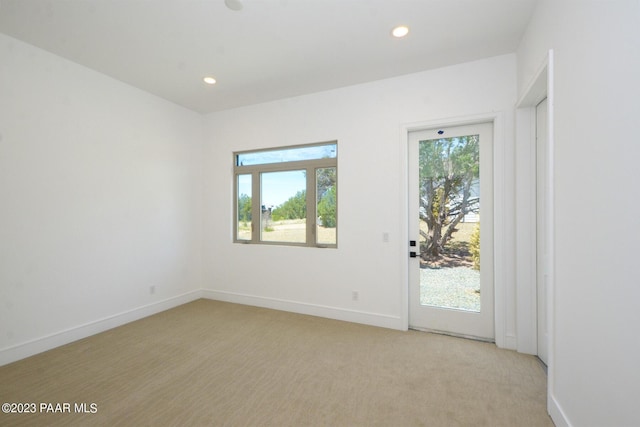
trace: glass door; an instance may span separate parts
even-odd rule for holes
[[[409,136],[410,192],[410,275],[410,327],[489,340],[494,340],[493,279],[493,210],[492,123],[479,124],[411,132]]]

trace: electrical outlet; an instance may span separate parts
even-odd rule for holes
[[[353,291],[352,292],[352,300],[354,301],[358,301],[359,299],[359,292],[355,290]]]
[[[155,294],[156,289],[155,285],[151,285],[153,286],[150,286],[149,291],[151,295]]]

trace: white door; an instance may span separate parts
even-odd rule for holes
[[[462,126],[418,131],[409,133],[409,236],[410,267],[409,278],[409,324],[411,328],[490,340],[494,340],[493,185],[493,165],[492,161],[493,123]]]
[[[547,100],[545,99],[536,106],[536,212],[536,261],[537,311],[537,339],[538,357],[547,365],[548,349],[547,304],[548,262],[546,212],[547,207],[546,196],[549,192],[547,180]]]

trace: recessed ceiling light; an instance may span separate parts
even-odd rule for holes
[[[401,38],[406,36],[409,32],[409,28],[408,27],[403,25],[404,26],[399,26],[395,27],[392,31],[392,35],[397,38]]]
[[[207,76],[208,77],[204,77],[203,80],[206,83],[212,85],[216,83],[216,82],[215,78]]]
[[[232,10],[237,11],[241,10],[243,7],[241,0],[225,0],[225,4],[228,8]]]

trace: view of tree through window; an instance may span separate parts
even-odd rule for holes
[[[306,178],[304,169],[295,171],[271,172],[261,173],[261,241],[306,243],[306,219],[307,215],[306,202]]]
[[[472,311],[480,311],[480,192],[479,177],[480,165],[479,134],[466,136],[420,141],[419,150],[420,229],[421,279],[421,304]],[[454,282],[458,284],[456,288],[462,289],[464,293],[453,295],[435,291],[436,286],[452,288]]]
[[[236,201],[235,241],[249,243],[262,243],[333,247],[337,247],[337,142],[239,153],[234,154],[234,170],[236,177],[235,193]],[[251,203],[258,199],[260,203]]]
[[[236,239],[241,240],[251,240],[251,234],[252,211],[251,186],[251,175],[242,174],[237,176],[237,186],[239,194],[237,200],[237,210]]]
[[[316,181],[317,189],[316,193],[317,213],[318,218],[316,231],[318,243],[331,244],[336,242],[336,229],[337,221],[336,217],[337,213],[336,204],[336,168],[318,168],[316,171]]]

